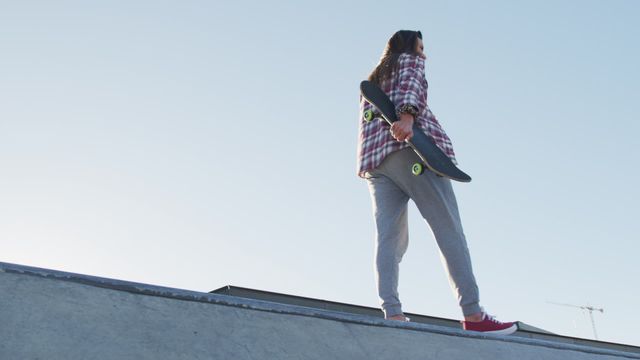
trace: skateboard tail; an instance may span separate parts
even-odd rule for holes
[[[432,166],[430,162],[424,157],[411,141],[407,141],[407,143],[414,151],[419,157],[424,166],[426,166],[429,170],[433,172],[439,176],[449,178],[453,180],[467,183],[472,181],[471,177],[467,174],[460,170],[454,172],[454,173],[450,170],[446,173],[439,171],[437,166]]]
[[[469,182],[472,180],[470,176],[456,166],[448,156],[436,145],[435,141],[421,130],[417,124],[414,124],[413,130],[414,136],[409,140],[407,142],[427,168],[440,176],[446,177],[459,182]],[[425,147],[431,148],[430,152],[439,154],[439,156],[426,157],[424,151]]]

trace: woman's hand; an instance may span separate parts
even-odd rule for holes
[[[398,141],[403,142],[412,138],[413,134],[412,127],[413,129],[414,116],[406,113],[402,113],[399,120],[393,123],[390,129],[392,136]]]

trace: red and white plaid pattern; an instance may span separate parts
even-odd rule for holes
[[[395,105],[397,110],[406,105],[410,105],[418,109],[417,123],[419,127],[434,139],[437,146],[456,163],[455,154],[450,140],[427,105],[427,91],[428,85],[425,75],[425,63],[423,58],[409,54],[403,54],[399,57],[397,69],[388,80],[384,81],[381,88],[390,98]],[[359,135],[358,150],[358,176],[363,177],[366,172],[379,166],[387,155],[395,151],[408,147],[406,143],[395,140],[389,130],[389,125],[383,120],[365,121],[364,115],[365,110],[377,110],[361,96],[360,101]]]

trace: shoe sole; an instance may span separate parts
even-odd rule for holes
[[[485,331],[481,333],[485,333],[490,334],[505,335],[509,335],[515,333],[518,329],[518,328],[517,324],[514,324],[510,327],[505,329],[492,331]]]

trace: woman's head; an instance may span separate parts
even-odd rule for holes
[[[404,53],[408,53],[425,58],[424,49],[421,31],[400,30],[395,33],[388,41],[379,64],[378,65],[369,76],[369,80],[379,85],[386,79],[390,77],[397,63],[399,56]]]
[[[383,54],[383,57],[387,55],[394,54],[410,53],[417,55],[423,54],[422,35],[420,31],[400,30],[395,33],[389,40]]]

